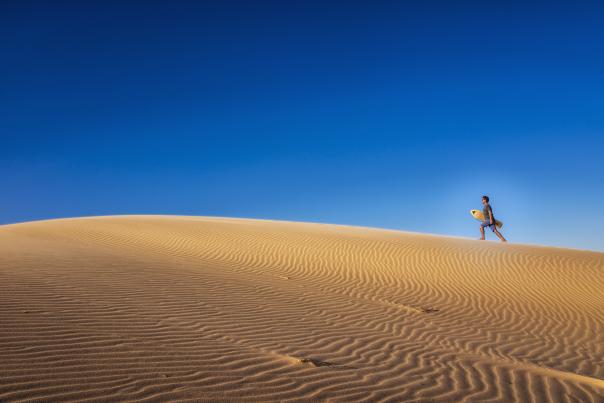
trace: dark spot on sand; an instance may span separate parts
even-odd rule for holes
[[[313,358],[302,358],[298,360],[302,363],[309,363],[315,366],[316,367],[325,367],[323,366],[329,367],[337,365],[336,363],[328,362]]]

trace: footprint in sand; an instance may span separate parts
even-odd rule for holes
[[[325,361],[318,360],[320,359],[308,358],[302,358],[298,360],[301,363],[309,363],[315,366],[316,367],[325,367],[323,366],[329,367],[334,366],[339,364]]]

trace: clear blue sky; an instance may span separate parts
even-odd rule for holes
[[[468,210],[480,207],[480,195],[490,194],[496,217],[505,222],[504,233],[511,241],[604,250],[604,3],[600,1],[555,2],[347,1],[118,1],[38,2],[10,0],[0,4],[0,224],[58,217],[117,214],[161,214],[231,216],[362,225],[478,238],[478,229]]]

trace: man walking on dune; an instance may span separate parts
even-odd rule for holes
[[[503,235],[498,231],[492,209],[489,203],[489,196],[482,196],[482,204],[484,205],[483,212],[484,217],[484,221],[480,223],[481,240],[485,240],[485,227],[490,227],[491,229],[497,236],[502,242],[507,242]]]

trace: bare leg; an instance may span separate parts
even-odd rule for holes
[[[485,240],[485,236],[484,227],[480,226],[480,230],[481,236],[480,240]]]
[[[495,227],[494,232],[497,236],[502,242],[507,242],[507,241],[499,231],[498,231]]]

